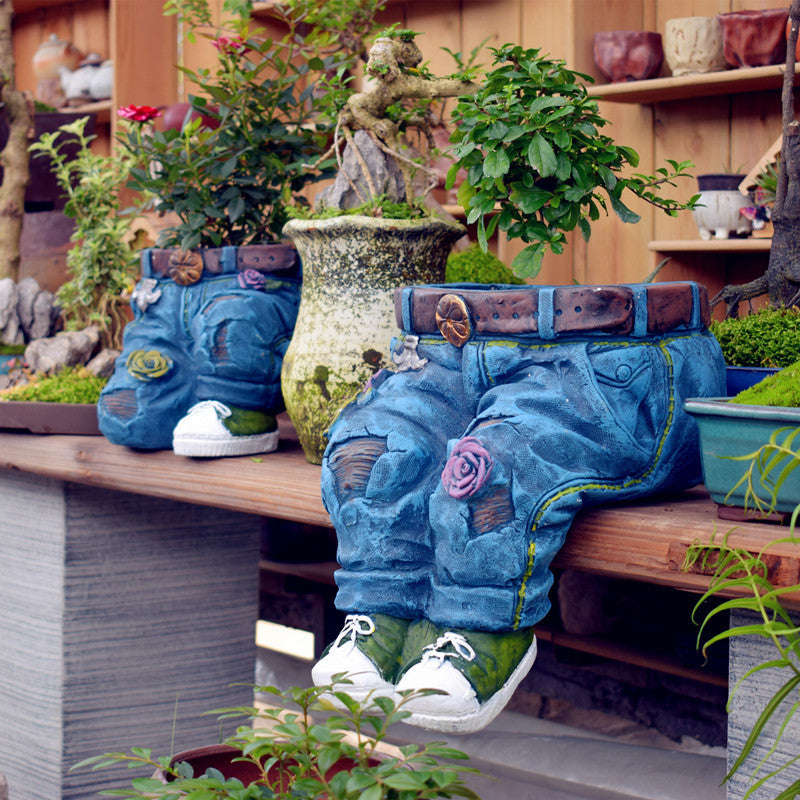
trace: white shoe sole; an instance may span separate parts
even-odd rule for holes
[[[312,680],[316,686],[332,685],[334,691],[344,692],[359,703],[363,703],[369,699],[386,696],[395,699],[394,686],[383,679],[372,662],[357,648],[349,644],[333,649],[312,667]],[[347,709],[334,695],[327,692],[320,696],[341,710]],[[332,683],[333,674],[343,674],[352,683]]]
[[[455,711],[448,713],[436,713],[435,709],[420,711],[413,710],[413,700],[404,708],[412,713],[404,722],[429,730],[463,734],[476,732],[487,726],[503,709],[511,698],[514,691],[533,665],[537,652],[537,644],[535,636],[533,641],[523,657],[504,685],[490,698],[473,712],[459,713]],[[435,695],[420,699],[427,705],[434,706],[437,698]],[[419,690],[426,688],[418,685]],[[399,684],[398,689],[402,688]]]
[[[173,452],[178,455],[194,457],[211,457],[238,456],[272,452],[277,449],[279,438],[279,430],[266,433],[246,436],[235,436],[231,435],[218,437],[207,435],[177,435],[173,437]]]

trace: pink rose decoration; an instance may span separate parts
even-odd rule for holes
[[[150,106],[138,106],[132,105],[120,107],[117,111],[117,115],[122,118],[139,122],[147,122],[162,116],[162,114],[157,108]]]
[[[489,453],[478,440],[473,437],[465,437],[455,445],[442,473],[441,479],[444,487],[453,498],[460,499],[471,496],[480,490],[488,480],[491,474],[493,466],[493,459]]]
[[[262,273],[254,269],[247,269],[237,274],[237,279],[241,288],[245,289],[264,290],[266,283],[266,278]]]

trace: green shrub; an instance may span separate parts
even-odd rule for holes
[[[762,310],[744,317],[711,322],[710,329],[720,343],[726,364],[733,366],[754,367],[771,367],[784,368],[800,360],[800,310],[795,308],[785,309],[770,309]]]
[[[447,260],[446,283],[463,283],[470,282],[484,284],[524,284],[523,280],[514,275],[511,271],[497,256],[488,252],[484,253],[476,243],[467,249],[459,252],[452,252]]]

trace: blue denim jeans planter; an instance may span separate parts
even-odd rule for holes
[[[507,631],[532,626],[546,614],[552,577],[548,566],[563,543],[574,516],[582,507],[637,498],[659,491],[688,488],[702,480],[696,425],[682,409],[685,398],[724,393],[725,369],[719,346],[706,327],[710,317],[706,288],[690,282],[602,287],[525,287],[457,285],[415,287],[396,291],[397,318],[402,334],[392,343],[398,372],[380,372],[332,424],[322,470],[322,493],[338,534],[337,607],[347,612],[378,613],[474,631]]]
[[[133,293],[134,320],[125,327],[122,355],[116,361],[114,374],[104,389],[97,407],[100,431],[113,443],[144,449],[171,449],[173,429],[189,408],[201,400],[214,400],[240,408],[278,412],[283,408],[280,386],[281,363],[293,331],[299,303],[301,271],[294,247],[273,245],[217,248],[180,255],[180,250],[145,250],[142,255],[142,278]]]

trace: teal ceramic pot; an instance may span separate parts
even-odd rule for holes
[[[749,460],[738,461],[733,458],[753,453],[768,442],[774,431],[784,428],[786,435],[800,426],[800,408],[783,408],[734,404],[723,398],[689,399],[684,405],[685,410],[695,418],[699,428],[702,465],[705,485],[713,500],[720,505],[745,507],[745,485],[738,487],[735,493],[730,492],[749,467]],[[792,512],[800,502],[800,468],[791,472],[779,491],[775,511]],[[766,503],[770,503],[770,492],[766,487],[758,486],[755,493]]]

